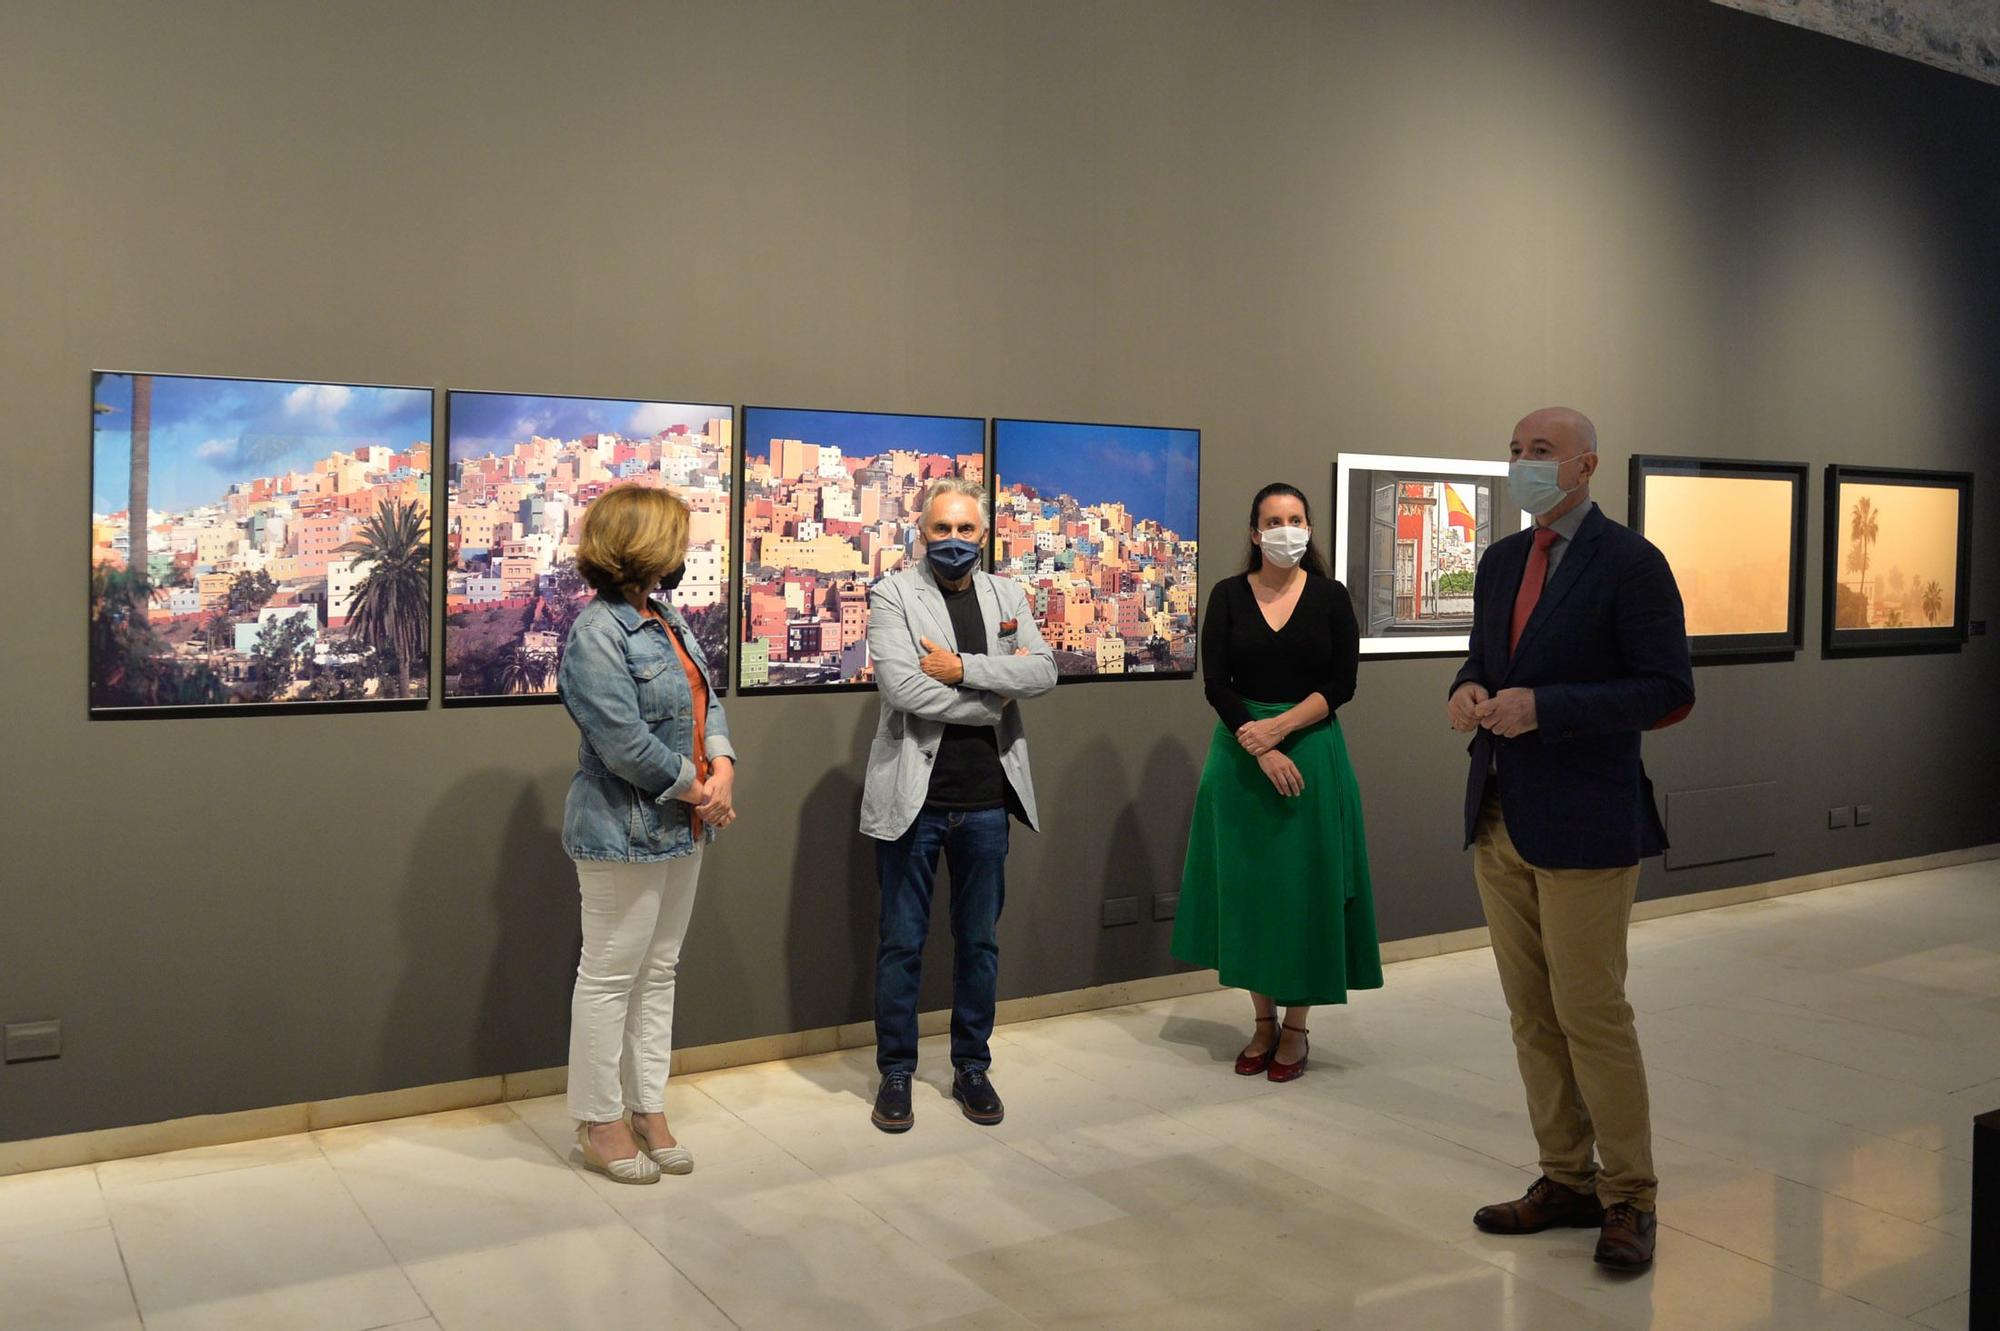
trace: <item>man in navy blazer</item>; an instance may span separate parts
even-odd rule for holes
[[[1615,1270],[1642,1270],[1652,1262],[1656,1220],[1647,1087],[1631,1008],[1625,997],[1626,941],[1641,859],[1661,853],[1667,841],[1640,755],[1642,733],[1682,719],[1693,706],[1694,690],[1682,602],[1667,560],[1648,540],[1607,518],[1589,497],[1598,460],[1594,425],[1577,411],[1552,407],[1523,418],[1511,440],[1510,493],[1536,524],[1491,546],[1479,565],[1468,659],[1453,683],[1447,711],[1454,728],[1471,734],[1465,830],[1507,1004],[1544,1173],[1523,1199],[1480,1209],[1474,1222],[1487,1232],[1520,1234],[1561,1226],[1601,1228],[1596,1260]]]

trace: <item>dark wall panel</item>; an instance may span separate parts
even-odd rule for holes
[[[0,838],[0,1019],[63,1018],[62,1059],[0,1068],[0,1140],[433,1082],[561,1062],[575,934],[573,880],[556,841],[574,734],[559,707],[98,724],[85,720],[86,376],[92,366],[930,412],[1160,422],[1202,427],[1207,581],[1233,568],[1250,491],[1286,476],[1330,509],[1329,462],[1339,449],[1493,457],[1523,411],[1560,400],[1592,412],[1611,456],[1601,500],[1622,518],[1625,454],[1682,452],[1981,469],[1974,617],[1993,615],[1999,586],[2000,93],[1704,3],[922,3],[917,0],[461,8],[365,1],[334,7],[83,2],[0,9],[0,401],[7,405],[0,563],[11,575],[0,690],[8,775]],[[2000,840],[1989,766],[2000,745],[1993,638],[1955,656],[1704,668],[1694,720],[1648,742],[1662,792],[1772,781],[1772,857],[1645,875],[1650,897]],[[872,696],[731,698],[744,816],[708,864],[681,984],[680,1042],[703,1044],[866,1017],[875,905],[870,853],[853,832]],[[1003,936],[1005,994],[1047,992],[1168,971],[1168,922],[1100,928],[1102,898],[1175,891],[1187,811],[1212,725],[1196,681],[1066,687],[1028,711],[1046,830],[1017,836]],[[1369,660],[1343,720],[1363,783],[1385,936],[1465,928],[1479,921],[1457,823],[1465,759],[1440,710],[1453,662]],[[1872,826],[1828,833],[1827,807],[1872,802]]]

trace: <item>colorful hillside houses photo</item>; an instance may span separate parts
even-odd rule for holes
[[[453,391],[446,400],[448,465],[444,691],[446,700],[554,700],[559,657],[573,621],[593,594],[574,567],[583,514],[598,496],[620,484],[667,488],[690,506],[686,572],[670,599],[687,620],[718,690],[726,689],[733,410],[725,405]]]
[[[92,375],[93,468],[89,670],[92,714],[139,714],[162,709],[417,702],[430,692],[432,393],[424,388],[100,372]]]
[[[744,411],[741,628],[739,681],[745,689],[871,685],[875,676],[866,641],[869,591],[874,584],[922,555],[919,520],[923,494],[932,481],[952,475],[982,481],[985,468],[983,419],[746,407]]]
[[[1064,679],[1188,675],[1197,658],[1199,431],[1000,419],[995,422],[995,571],[1022,583],[1033,603],[1041,633],[1054,652]]]

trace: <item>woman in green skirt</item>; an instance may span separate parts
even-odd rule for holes
[[[1360,634],[1345,587],[1329,577],[1311,542],[1309,506],[1300,490],[1280,482],[1262,488],[1253,501],[1248,569],[1213,589],[1202,627],[1201,655],[1206,697],[1220,717],[1198,787],[1173,940],[1176,958],[1219,971],[1223,984],[1251,992],[1256,1030],[1236,1062],[1237,1073],[1290,1082],[1304,1072],[1308,1054],[1306,1021],[1313,1005],[1344,1003],[1350,990],[1380,988],[1382,979],[1360,796],[1335,710],[1354,696]]]

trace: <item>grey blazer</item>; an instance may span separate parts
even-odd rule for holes
[[[989,654],[962,654],[964,677],[960,686],[944,685],[921,672],[922,638],[956,652],[957,645],[947,608],[927,560],[880,580],[871,591],[867,641],[882,702],[877,730],[869,753],[859,830],[876,839],[895,840],[909,830],[927,799],[934,759],[947,723],[995,726],[1003,770],[1031,827],[1038,827],[1025,733],[1016,700],[1044,694],[1058,683],[1054,655],[1039,633],[1027,593],[1013,580],[976,571],[974,581],[985,622]]]

